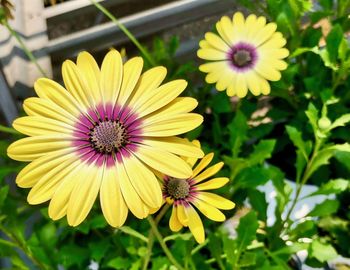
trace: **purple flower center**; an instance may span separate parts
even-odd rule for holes
[[[230,62],[233,69],[238,72],[244,72],[252,68],[255,64],[258,57],[257,52],[254,46],[250,44],[241,42],[232,47],[228,54],[228,59]]]

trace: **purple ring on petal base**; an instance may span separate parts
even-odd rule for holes
[[[81,159],[90,164],[95,162],[99,167],[106,163],[107,167],[111,167],[117,162],[122,162],[122,157],[126,157],[130,156],[130,152],[135,152],[142,137],[141,127],[142,121],[138,118],[136,114],[131,112],[130,108],[109,104],[99,104],[95,110],[91,109],[86,113],[81,115],[75,126],[75,130],[73,134],[75,138],[73,145],[77,148],[77,152]]]
[[[236,72],[241,73],[246,72],[252,69],[255,65],[258,59],[258,54],[256,48],[256,47],[251,44],[243,42],[240,42],[231,47],[231,48],[227,55],[230,65]]]

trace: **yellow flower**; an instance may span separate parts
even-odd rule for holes
[[[219,35],[210,32],[205,34],[205,39],[199,43],[200,47],[197,53],[198,57],[207,60],[212,61],[202,65],[198,68],[203,72],[208,73],[206,80],[207,83],[216,83],[216,87],[218,91],[222,91],[227,90],[227,95],[232,96],[245,97],[249,89],[252,94],[256,96],[262,94],[266,95],[270,93],[270,86],[267,80],[274,81],[278,81],[281,77],[280,71],[287,68],[287,64],[282,59],[288,56],[289,51],[282,47],[287,43],[280,32],[276,32],[277,25],[273,23],[266,24],[266,19],[252,14],[245,19],[241,12],[236,12],[231,20],[228,16],[222,17],[220,21],[216,23],[216,28]]]
[[[189,228],[198,243],[203,243],[205,239],[205,235],[202,222],[194,206],[208,218],[215,221],[221,222],[225,220],[225,216],[219,209],[223,209],[228,210],[234,208],[234,203],[216,194],[214,194],[206,191],[216,189],[225,185],[230,179],[223,177],[208,179],[218,172],[224,166],[222,161],[206,169],[215,154],[211,153],[203,157],[193,171],[193,174],[188,178],[177,178],[166,176],[162,176],[163,199],[169,204],[173,204],[172,213],[169,222],[169,226],[172,231],[177,232],[184,226]],[[186,158],[187,162],[193,167],[197,161],[197,158]],[[199,147],[199,141],[192,142]]]
[[[86,52],[80,53],[76,64],[69,60],[64,62],[62,69],[63,78],[66,88],[49,79],[39,79],[35,84],[35,90],[39,97],[28,98],[24,103],[24,110],[29,115],[15,120],[13,125],[16,130],[28,136],[13,143],[8,149],[8,155],[15,160],[32,162],[18,174],[16,181],[20,187],[31,188],[28,197],[29,204],[39,204],[50,200],[49,209],[49,216],[55,220],[67,215],[68,224],[76,227],[85,219],[92,207],[99,193],[101,207],[104,215],[109,224],[116,227],[123,225],[129,210],[138,218],[145,218],[151,209],[158,207],[162,204],[162,193],[157,178],[151,170],[155,168],[163,173],[179,178],[189,177],[192,172],[191,167],[179,156],[202,157],[204,153],[186,140],[175,136],[193,129],[202,123],[202,116],[189,112],[197,106],[197,100],[187,97],[178,97],[188,84],[183,80],[177,80],[161,85],[166,75],[166,69],[162,67],[155,67],[142,74],[143,60],[139,57],[132,58],[123,65],[120,53],[114,49],[106,55],[100,69],[91,55]]]

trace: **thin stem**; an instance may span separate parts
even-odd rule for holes
[[[15,134],[17,135],[22,134],[20,133],[14,129],[10,127],[5,127],[7,126],[0,125],[0,131],[6,133]]]
[[[165,243],[161,234],[160,233],[154,220],[150,215],[147,219],[155,236],[160,244],[164,252],[168,258],[170,262],[180,270],[184,270],[184,269],[177,261],[173,256],[172,254]]]
[[[21,48],[30,60],[31,62],[35,64],[35,65],[38,69],[42,75],[42,76],[47,77],[47,75],[38,63],[37,60],[30,50],[27,47],[22,40],[22,39],[14,29],[10,26],[6,20],[2,20],[2,22],[1,22],[8,30],[11,34],[11,35],[15,37],[19,44]]]
[[[143,268],[141,269],[146,270],[148,269],[148,265],[151,258],[152,252],[153,247],[155,238],[154,239],[154,234],[152,230],[152,228],[149,232],[148,238],[147,253],[144,261]],[[155,219],[155,224],[158,225],[158,224],[161,219],[165,214],[169,208],[170,206],[169,204],[165,204]]]
[[[152,66],[156,66],[156,64],[154,60],[147,50],[143,47],[131,32],[112,14],[105,8],[94,0],[90,0],[94,5],[112,21],[121,29],[124,33],[134,44],[140,51],[146,59]]]

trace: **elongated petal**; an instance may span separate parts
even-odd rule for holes
[[[219,209],[229,210],[233,208],[234,208],[235,204],[229,200],[223,197],[216,194],[205,192],[197,192],[199,193],[195,196],[197,197],[201,200]]]
[[[105,168],[103,179],[101,184],[100,193],[100,201],[102,210],[105,217],[107,221],[111,226],[115,227],[119,227],[123,225],[127,217],[128,209],[121,192],[120,187],[119,179],[117,173],[117,169],[113,168]]]
[[[71,148],[70,136],[69,137],[61,135],[59,138],[55,135],[44,135],[42,136],[28,137],[19,140],[13,143],[8,147],[7,151],[7,155],[13,159],[20,161],[31,161],[42,156],[55,151],[70,148],[72,152],[74,148]]]
[[[210,45],[216,49],[217,49],[224,52],[228,52],[230,49],[230,48],[220,37],[213,33],[209,32],[205,34],[205,38]]]
[[[200,174],[195,177],[194,178],[195,182],[198,183],[212,176],[218,172],[222,168],[224,164],[223,162],[220,162],[208,168]]]
[[[188,225],[188,218],[185,212],[185,208],[184,205],[180,204],[178,204],[174,210],[176,209],[176,212],[178,220],[183,226],[187,227]]]
[[[185,213],[188,219],[188,226],[191,232],[196,240],[199,244],[203,243],[205,239],[205,236],[203,224],[198,214],[195,210],[191,205],[187,205],[183,208],[185,209]]]
[[[134,57],[125,63],[123,69],[123,79],[117,103],[123,105],[124,105],[134,90],[137,83],[140,77],[142,70],[143,65],[143,61],[141,57]]]
[[[206,155],[202,158],[199,164],[194,168],[193,173],[191,177],[192,178],[194,178],[196,176],[203,170],[207,167],[212,160],[214,156],[214,153],[210,153]]]
[[[181,230],[183,226],[178,219],[177,214],[177,206],[174,206],[172,210],[171,216],[169,222],[169,227],[173,232],[177,232]]]
[[[151,138],[145,138],[143,139],[143,143],[152,147],[165,150],[172,153],[183,156],[201,158],[204,154],[202,150],[198,147],[197,147],[186,139],[181,138],[177,137],[157,138],[153,138],[149,137]]]
[[[164,137],[177,135],[185,133],[199,126],[203,122],[203,118],[200,114],[188,113],[187,114],[183,114],[171,116],[164,120],[151,123],[150,124],[145,121],[142,128],[142,132],[145,136],[149,136]]]
[[[223,61],[228,59],[228,57],[227,53],[216,49],[212,49],[210,48],[208,49],[199,49],[197,52],[197,56],[202,59],[207,60],[219,61]]]
[[[182,159],[177,156],[163,150],[153,148],[145,145],[138,147],[134,154],[135,154],[139,159],[145,163],[150,167],[159,171],[169,176],[183,179],[187,179],[191,175],[192,171],[188,164]]]
[[[213,206],[201,200],[195,200],[192,202],[198,210],[208,218],[214,221],[221,222],[225,220],[226,219],[224,214],[219,210]]]
[[[216,189],[220,188],[229,182],[229,179],[225,177],[218,177],[220,178],[215,178],[197,185],[195,186],[196,190],[207,190]]]
[[[81,178],[79,174],[78,178],[77,183],[73,189],[69,201],[67,211],[67,216],[68,224],[72,226],[78,226],[86,217],[90,211],[95,201],[99,191],[103,173],[103,170],[93,164],[87,168],[87,174],[85,178]]]

